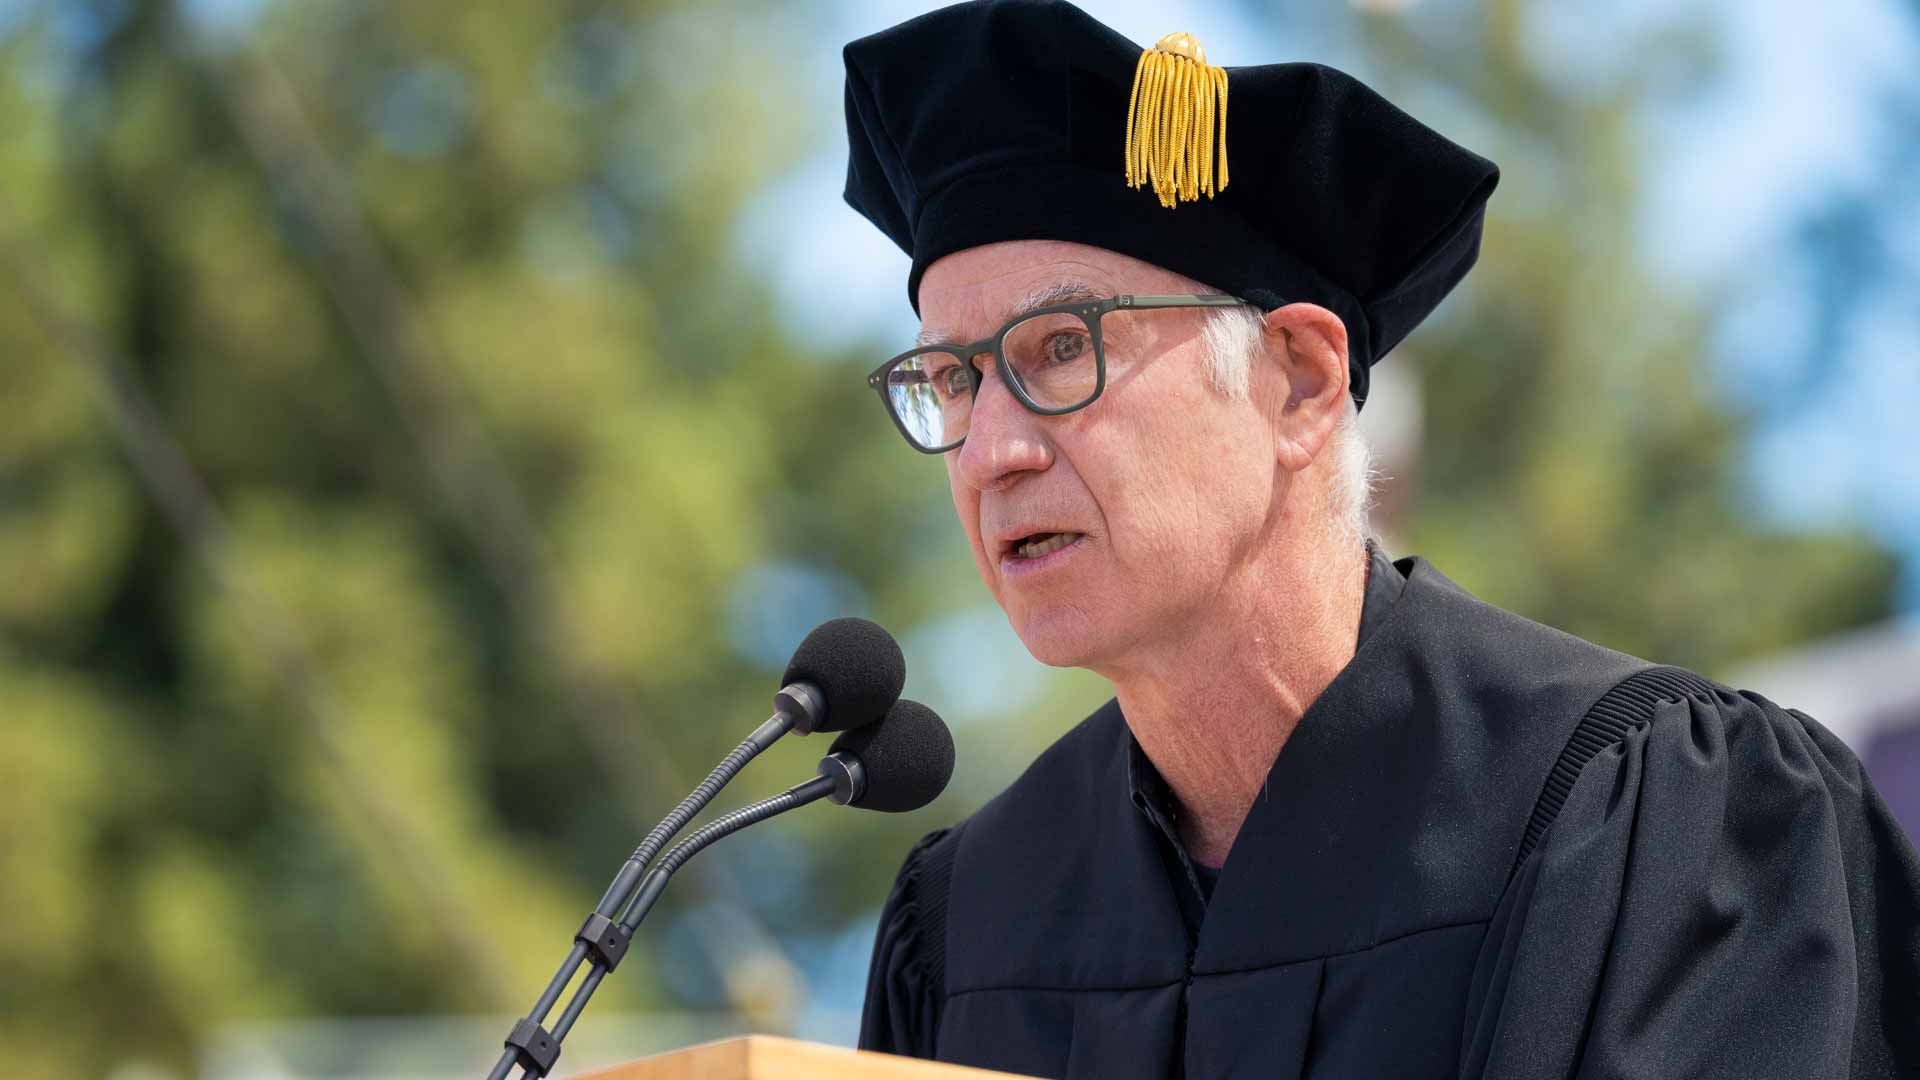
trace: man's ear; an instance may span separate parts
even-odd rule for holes
[[[1315,459],[1343,415],[1349,386],[1348,341],[1343,321],[1328,309],[1304,301],[1275,309],[1263,318],[1268,360],[1276,366],[1275,395],[1284,394],[1284,400],[1276,400],[1273,415],[1281,464],[1293,473],[1302,470]]]

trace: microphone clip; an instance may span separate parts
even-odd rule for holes
[[[773,705],[776,717],[783,717],[790,721],[793,731],[804,736],[812,734],[826,717],[826,703],[820,689],[808,682],[796,681],[785,686],[774,696]]]
[[[827,796],[830,801],[838,805],[848,805],[856,803],[864,796],[866,789],[866,777],[864,768],[858,757],[847,751],[838,751],[829,754],[822,759],[817,770],[817,776],[830,780],[833,784],[833,789]]]
[[[584,946],[593,962],[611,973],[630,948],[632,931],[598,910],[589,915],[576,935],[575,941]]]

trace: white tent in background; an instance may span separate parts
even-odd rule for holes
[[[1750,662],[1727,674],[1726,681],[1734,686],[1754,690],[1779,703],[1808,713],[1844,741],[1860,756],[1909,836],[1920,836],[1920,619],[1898,619],[1829,638],[1792,651]]]

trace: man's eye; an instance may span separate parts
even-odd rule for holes
[[[942,396],[950,398],[961,396],[971,392],[971,381],[963,367],[959,365],[954,365],[933,374],[933,383]]]
[[[1086,333],[1063,331],[1049,335],[1043,344],[1043,355],[1048,362],[1054,364],[1070,363],[1083,357],[1091,346]]]

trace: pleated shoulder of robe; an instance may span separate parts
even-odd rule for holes
[[[1234,843],[1197,929],[1190,933],[1150,824],[1128,798],[1129,729],[1111,701],[1044,752],[1017,782],[962,824],[930,834],[909,855],[880,918],[860,1039],[862,1047],[1043,1077],[1467,1077],[1920,1077],[1920,860],[1850,751],[1809,716],[1683,671],[1612,652],[1477,601],[1420,559],[1408,559],[1401,596],[1294,730]]]

